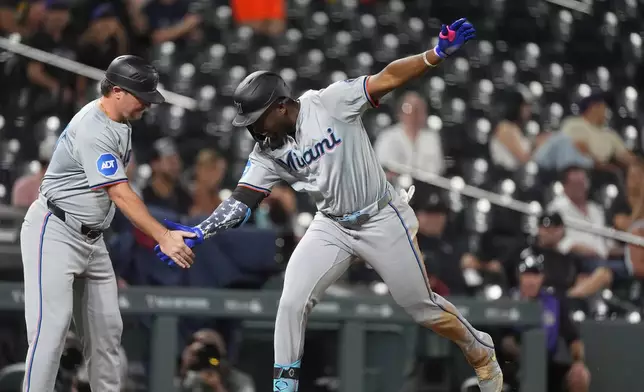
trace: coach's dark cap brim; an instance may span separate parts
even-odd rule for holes
[[[165,102],[165,99],[161,93],[157,90],[153,91],[140,93],[142,92],[132,92],[132,94],[141,100],[147,103],[152,104],[160,104]]]

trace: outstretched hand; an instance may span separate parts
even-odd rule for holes
[[[169,265],[175,264],[183,268],[189,268],[193,262],[195,256],[191,249],[196,245],[203,242],[203,232],[198,228],[179,224],[171,221],[165,220],[165,225],[170,229],[159,243],[154,249],[158,257]]]
[[[466,42],[476,37],[476,31],[473,25],[465,18],[461,18],[449,25],[442,25],[439,37],[438,45],[434,48],[436,55],[444,59],[449,57],[459,50]]]

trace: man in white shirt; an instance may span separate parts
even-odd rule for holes
[[[572,219],[583,220],[598,226],[605,226],[604,212],[600,206],[588,200],[587,195],[590,183],[586,170],[576,167],[570,167],[563,172],[562,183],[565,192],[554,199],[548,207],[549,212],[555,211],[560,213],[564,221]],[[563,253],[574,253],[584,257],[605,259],[608,257],[610,245],[604,237],[574,229],[568,228],[565,236],[558,246],[558,250]]]
[[[610,255],[613,244],[611,240],[598,235],[567,227],[565,236],[556,247],[563,254],[573,253],[583,258],[589,277],[587,285],[581,285],[570,292],[569,296],[580,297],[595,292],[601,287],[606,287],[611,284],[615,275],[623,275],[626,271],[623,261],[609,260]],[[590,183],[586,170],[578,167],[570,167],[563,172],[562,179],[564,193],[554,199],[547,208],[548,213],[558,212],[566,224],[571,220],[582,220],[597,226],[606,226],[604,211],[600,206],[589,200],[587,196]]]
[[[375,150],[378,159],[384,167],[389,180],[402,173],[398,173],[387,166],[389,162],[399,165],[408,167],[425,172],[440,174],[444,171],[444,159],[439,132],[428,129],[427,119],[428,121],[427,105],[423,98],[416,92],[408,92],[403,95],[398,110],[398,123],[383,131],[378,137],[375,143]]]

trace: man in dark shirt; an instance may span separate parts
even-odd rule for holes
[[[201,28],[202,20],[200,15],[190,10],[191,1],[187,0],[152,0],[145,6],[144,11],[151,36],[153,45],[168,41],[180,43],[190,40],[200,40],[203,36]]]
[[[557,245],[565,235],[565,229],[562,218],[558,213],[541,216],[537,237],[528,239],[527,243],[520,244],[501,257],[501,262],[504,266],[508,277],[510,286],[515,288],[518,283],[516,272],[524,252],[531,252],[543,255],[544,263],[545,286],[554,288],[557,293],[564,294],[574,285],[578,275],[582,269],[582,262],[580,258],[572,254],[562,254],[557,249]]]
[[[106,69],[113,59],[121,55],[127,54],[129,46],[125,28],[118,19],[114,6],[109,3],[104,3],[94,8],[89,16],[89,25],[86,30],[82,33],[78,42],[78,61],[83,64],[100,69]],[[92,100],[94,95],[87,97],[88,81],[86,77],[78,76],[76,85],[77,101],[79,105],[84,105],[91,96]]]
[[[546,214],[541,217],[537,237],[529,238],[526,243],[520,244],[501,257],[500,261],[504,266],[511,288],[517,285],[517,277],[515,272],[524,252],[530,252],[544,256],[544,273],[545,277],[544,286],[552,288],[557,294],[572,297],[586,297],[593,294],[610,285],[612,278],[607,268],[597,268],[589,274],[584,273],[583,262],[582,258],[572,253],[564,254],[559,251],[557,246],[564,237],[565,229],[562,217],[556,213]]]
[[[27,77],[31,85],[32,119],[37,120],[41,117],[54,113],[58,114],[62,112],[62,117],[70,117],[74,110],[73,104],[76,75],[63,69],[33,60],[29,60],[26,67]],[[70,18],[69,13],[69,6],[61,0],[54,0],[47,3],[47,7],[41,29],[27,40],[27,44],[41,50],[72,60],[76,60],[76,46],[75,39],[69,33],[68,27]]]
[[[37,30],[45,14],[45,0],[0,0],[0,34],[5,35],[13,33],[19,33],[23,38],[29,36]]]
[[[451,295],[461,295],[466,293],[467,289],[461,268],[463,258],[472,257],[467,251],[466,241],[461,236],[446,238],[445,231],[450,210],[443,194],[435,190],[424,191],[422,185],[410,203],[416,213],[419,223],[417,236],[418,244],[425,262],[428,274],[445,283]]]
[[[182,168],[182,162],[174,143],[171,138],[163,138],[157,140],[154,144],[150,165],[152,169],[152,174],[147,186],[143,189],[142,194],[143,199],[146,205],[169,209],[180,214],[187,214],[192,204],[192,198],[188,192],[181,186],[179,179]]]
[[[525,252],[517,269],[519,276],[518,288],[511,293],[512,298],[540,302],[543,309],[543,326],[545,330],[548,358],[548,391],[589,392],[590,374],[584,362],[584,345],[579,336],[579,331],[573,322],[566,301],[542,287],[544,282],[544,255],[529,252]],[[516,377],[519,366],[519,359],[522,330],[514,328],[504,330],[499,356],[503,358],[500,362],[504,364],[504,373],[506,381],[510,384],[516,384]],[[568,347],[572,360],[570,364],[559,363],[554,360],[560,339],[564,340]]]

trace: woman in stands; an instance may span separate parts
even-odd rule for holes
[[[491,160],[496,166],[509,171],[514,171],[530,160],[533,149],[533,144],[531,140],[525,136],[523,128],[530,119],[532,114],[530,103],[522,93],[518,91],[512,91],[507,97],[505,114],[503,118],[496,126],[489,144]]]

